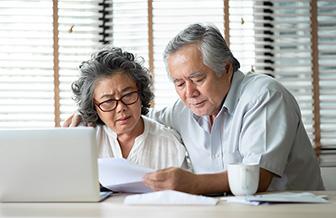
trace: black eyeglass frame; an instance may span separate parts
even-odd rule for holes
[[[95,103],[95,104],[100,110],[104,112],[108,112],[112,111],[116,109],[119,103],[120,102],[121,102],[125,105],[130,105],[134,104],[138,101],[139,97],[139,91],[132,91],[134,92],[130,92],[122,96],[118,99],[109,99],[100,103]],[[114,107],[112,109],[106,110],[101,107],[101,105],[107,102],[109,102],[110,101],[115,101],[116,103]],[[136,93],[137,95],[134,101],[133,101],[126,103],[124,102],[123,98],[124,98],[133,94]]]

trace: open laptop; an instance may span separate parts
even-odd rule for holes
[[[52,128],[30,129],[0,129],[0,202],[97,202],[107,197],[110,193],[100,193],[99,188],[97,158],[97,151],[95,129],[87,127],[80,127],[76,128]]]

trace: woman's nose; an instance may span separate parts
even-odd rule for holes
[[[125,111],[125,110],[127,107],[126,103],[125,105],[120,99],[117,103],[116,110],[118,112]]]

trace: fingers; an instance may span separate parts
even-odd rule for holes
[[[76,113],[74,114],[73,115],[71,121],[70,127],[76,127],[80,124],[81,120],[82,120],[80,115]]]
[[[80,115],[75,112],[72,115],[67,118],[63,124],[63,127],[77,127],[80,123],[82,119]]]
[[[71,125],[74,114],[73,114],[67,118],[63,124],[63,127],[70,127],[70,125]]]
[[[175,189],[175,179],[176,181],[175,175],[175,171],[178,169],[176,168],[169,168],[161,170],[160,170],[156,172],[146,174],[144,177],[144,184],[150,188],[155,191],[170,189]]]
[[[199,193],[198,189],[198,185],[199,177],[196,175],[188,171],[178,168],[168,168],[152,173],[146,174],[144,178],[144,184],[150,188],[155,191],[164,190],[168,190],[166,189],[191,193],[195,193],[195,194]]]
[[[154,191],[164,190],[168,189],[172,189],[171,188],[168,184],[170,183],[167,180],[163,179],[165,177],[162,177],[161,173],[153,173],[145,175],[144,180],[144,184],[148,187]]]
[[[96,124],[90,122],[86,124],[88,125],[86,126],[91,127],[96,127]]]
[[[166,179],[167,175],[166,175],[167,173],[163,171],[156,171],[158,172],[149,173],[144,176],[144,179],[147,180],[158,182],[163,181]]]

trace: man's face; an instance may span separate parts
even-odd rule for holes
[[[216,116],[220,109],[222,102],[230,87],[231,83],[232,72],[231,65],[226,69],[223,69],[224,74],[221,76],[217,76],[214,71],[205,65],[204,65],[201,52],[196,45],[191,44],[183,47],[174,53],[169,55],[167,60],[169,73],[174,82],[175,88],[179,96],[188,108],[190,108],[193,113],[199,116],[203,116],[207,115]]]

